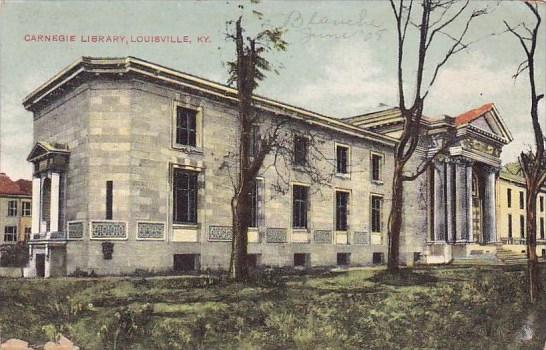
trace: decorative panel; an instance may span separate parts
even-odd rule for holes
[[[286,228],[267,228],[266,235],[266,242],[269,243],[283,243],[287,242],[287,232]]]
[[[332,243],[332,232],[329,230],[315,230],[313,234],[313,241],[316,243],[324,243],[328,244]]]
[[[127,239],[127,226],[126,222],[116,221],[91,221],[91,239]]]
[[[165,225],[161,222],[137,222],[137,239],[148,240],[164,240],[164,229]]]
[[[67,222],[68,239],[83,239],[84,231],[84,223],[80,221],[77,221],[73,222]]]
[[[208,240],[211,241],[231,241],[233,236],[232,227],[230,226],[216,226],[210,225],[209,227]]]
[[[368,232],[354,232],[353,235],[353,244],[357,244],[368,245],[370,244],[370,237]]]

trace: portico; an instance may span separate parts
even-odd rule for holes
[[[65,257],[66,236],[64,230],[63,196],[65,187],[63,177],[70,153],[64,145],[38,142],[32,150],[27,159],[34,164],[34,171],[32,183],[32,232],[29,242],[29,263],[24,272],[25,277],[40,277],[61,276],[65,275],[64,261]]]

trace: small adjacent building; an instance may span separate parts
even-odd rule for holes
[[[29,240],[31,232],[31,211],[32,206],[31,202],[32,198],[31,181],[27,180],[21,179],[15,181],[11,180],[9,176],[4,173],[0,173],[0,244],[15,244],[15,243]]]
[[[28,157],[34,168],[32,187],[32,233],[29,265],[25,270],[25,276],[61,276],[80,271],[102,274],[124,274],[140,269],[152,271],[173,270],[228,269],[232,237],[230,200],[232,195],[230,161],[238,149],[237,91],[230,87],[133,57],[113,58],[83,57],[50,79],[24,99],[23,105],[33,113],[35,144]],[[394,146],[400,137],[403,121],[397,109],[388,109],[345,119],[330,117],[271,99],[255,95],[255,106],[261,122],[255,133],[257,139],[279,120],[286,120],[285,147],[290,156],[275,166],[273,156],[267,157],[252,192],[251,227],[248,235],[249,264],[277,266],[340,266],[380,264],[386,260],[388,214],[390,209]],[[454,117],[425,118],[423,122],[424,135],[411,164],[415,170],[440,149],[443,154],[406,188],[401,248],[401,263],[440,263],[479,252],[493,255],[500,241],[496,221],[496,194],[501,150],[512,138],[498,111],[492,103]],[[329,181],[317,183],[304,171],[310,159],[326,174],[331,174]]]
[[[497,197],[499,198],[497,209],[498,214],[497,223],[497,228],[504,248],[521,253],[525,253],[528,237],[526,217],[527,193],[525,186],[525,180],[522,176],[520,167],[518,163],[508,163],[501,169],[498,181],[498,190]],[[536,204],[537,252],[538,256],[546,256],[546,187],[543,187],[538,195]]]

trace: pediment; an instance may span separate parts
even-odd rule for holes
[[[503,119],[501,117],[497,109],[494,104],[490,103],[464,113],[456,117],[455,120],[456,125],[460,128],[467,128],[482,134],[487,137],[492,138],[505,144],[512,142],[513,138]]]
[[[56,154],[62,154],[69,155],[70,153],[67,146],[63,144],[54,143],[54,144],[40,141],[35,144],[27,157],[27,161],[32,162],[40,159],[47,158]]]

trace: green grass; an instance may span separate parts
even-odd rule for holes
[[[506,272],[492,267],[484,268],[407,270],[393,276],[380,269],[372,269],[304,276],[274,276],[249,284],[230,284],[214,279],[179,278],[161,279],[70,279],[24,280],[0,279],[0,336],[4,339],[15,337],[37,344],[42,344],[60,332],[85,349],[244,349],[542,349],[546,336],[545,306],[541,304],[534,307],[537,313],[534,339],[525,343],[515,339],[530,311],[526,302],[526,274],[520,271]]]

